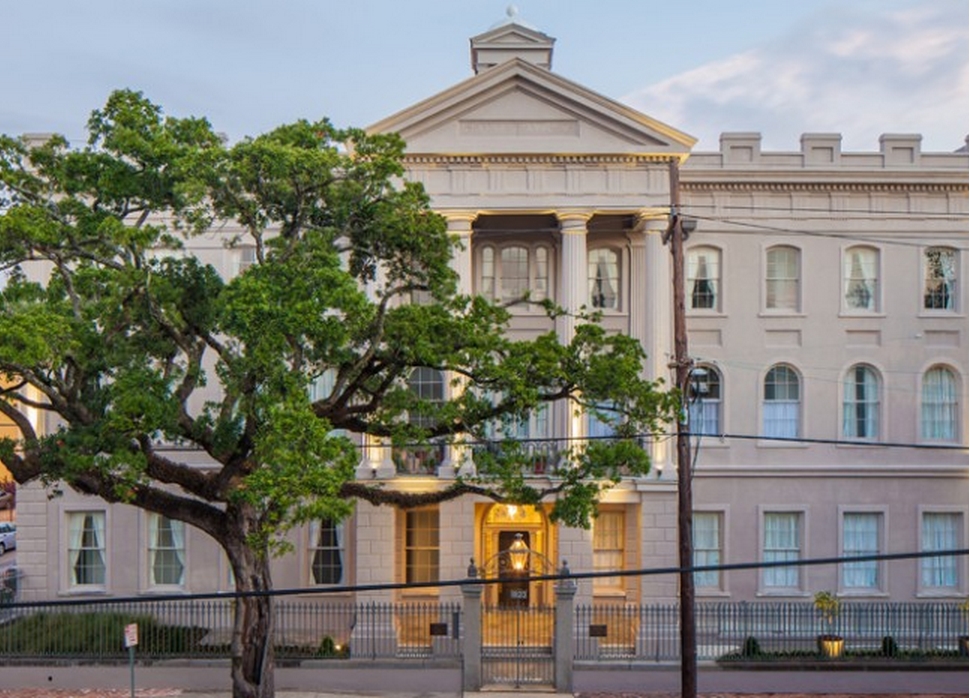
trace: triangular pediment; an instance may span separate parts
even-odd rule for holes
[[[408,154],[588,154],[634,155],[687,154],[696,141],[690,136],[551,72],[518,59],[505,62],[371,126],[370,132],[398,132],[406,141]]]

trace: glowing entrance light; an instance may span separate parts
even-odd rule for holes
[[[525,542],[521,533],[517,533],[515,539],[508,550],[508,554],[512,568],[517,573],[521,573],[525,571],[530,553],[528,546]]]

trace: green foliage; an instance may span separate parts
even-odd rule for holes
[[[125,626],[135,622],[139,629],[138,653],[142,656],[174,655],[182,656],[196,652],[199,642],[207,632],[205,628],[165,625],[149,616],[133,616],[122,613],[55,613],[41,612],[20,618],[0,628],[0,643],[8,656],[82,657],[122,656],[125,650],[123,645]]]
[[[898,644],[892,636],[887,635],[882,638],[881,645],[881,655],[888,657],[895,657],[899,652]]]
[[[746,637],[742,647],[741,654],[745,657],[755,657],[760,656],[762,652],[759,641],[753,636]]]
[[[347,434],[404,445],[490,442],[475,455],[476,475],[443,495],[473,491],[516,503],[553,502],[552,518],[573,526],[589,527],[600,494],[624,476],[645,474],[650,466],[641,438],[660,429],[676,407],[676,396],[642,377],[644,352],[633,338],[605,331],[595,316],[579,316],[574,339],[564,345],[553,332],[525,342],[508,337],[509,311],[484,298],[459,295],[450,256],[456,243],[420,185],[404,182],[401,138],[336,128],[326,120],[298,121],[230,146],[201,118],[172,118],[138,92],[118,91],[90,116],[88,145],[72,149],[61,136],[35,147],[17,138],[0,136],[0,183],[9,193],[9,205],[0,217],[0,263],[12,273],[0,295],[0,371],[7,379],[0,410],[12,419],[26,407],[49,415],[58,429],[0,443],[0,453],[20,482],[38,478],[55,490],[63,485],[184,520],[217,538],[237,567],[284,548],[281,537],[290,527],[318,518],[340,519],[350,514],[353,496],[378,504],[421,505],[423,493],[388,493],[377,483],[353,483],[359,451]],[[556,401],[572,409],[588,409],[614,430],[616,437],[564,450],[553,478],[531,478],[531,453],[508,436],[511,427]],[[407,382],[418,369],[432,369],[459,380],[462,388],[440,401],[414,393]],[[221,247],[252,249],[255,262],[240,273],[226,267]],[[553,317],[565,312],[546,302],[545,311]],[[249,585],[259,574],[236,574]],[[428,301],[412,304],[416,292]]]
[[[820,591],[814,594],[813,603],[816,610],[830,629],[833,626],[834,622],[840,611],[841,602],[831,591]]]

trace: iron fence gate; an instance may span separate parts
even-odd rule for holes
[[[482,680],[484,685],[520,687],[524,685],[536,685],[553,686],[555,678],[554,651],[555,607],[551,606],[487,606],[482,609]]]

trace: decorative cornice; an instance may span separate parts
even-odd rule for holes
[[[911,181],[898,182],[872,181],[847,182],[825,181],[823,176],[818,180],[810,182],[804,181],[785,182],[773,181],[749,181],[735,182],[719,180],[715,181],[689,181],[681,180],[681,188],[686,191],[702,192],[743,191],[747,192],[754,191],[784,192],[789,191],[846,192],[879,191],[907,193],[917,192],[924,193],[950,193],[967,194],[970,188],[966,182],[915,183]]]
[[[405,166],[414,165],[474,165],[485,166],[493,164],[501,165],[512,164],[544,164],[567,165],[571,164],[584,165],[596,164],[625,165],[639,165],[645,163],[668,163],[672,158],[670,154],[529,154],[406,154],[403,159]]]

